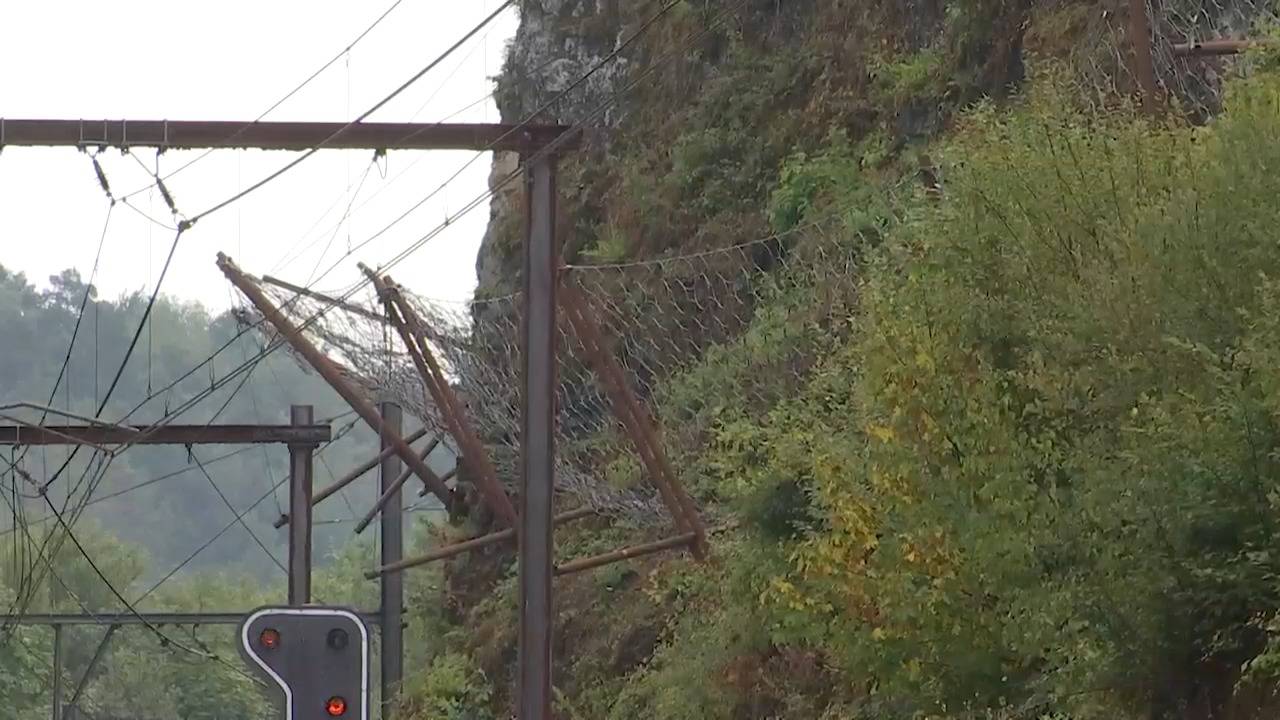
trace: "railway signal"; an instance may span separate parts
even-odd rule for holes
[[[369,720],[369,631],[356,612],[340,607],[305,606],[301,607],[263,607],[249,614],[240,625],[241,652],[249,666],[273,688],[278,688],[283,696],[281,718],[287,720]]]

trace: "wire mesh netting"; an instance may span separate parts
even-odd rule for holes
[[[1221,111],[1225,81],[1249,67],[1250,59],[1246,54],[1209,54],[1183,51],[1186,46],[1221,40],[1254,40],[1266,37],[1280,16],[1276,0],[1146,0],[1154,75],[1161,94],[1195,120],[1206,121]],[[1103,98],[1135,94],[1141,86],[1135,72],[1134,52],[1127,1],[1115,4],[1116,11],[1087,4],[1080,5],[1082,16],[1054,17],[1045,35],[1061,30],[1057,23],[1077,22],[1086,25],[1084,32],[1070,34],[1081,39],[1069,49],[1071,61],[1081,73],[1085,85]]]
[[[847,331],[855,283],[855,250],[826,237],[816,224],[790,238],[775,237],[725,249],[638,263],[569,267],[562,272],[563,300],[574,298],[600,326],[607,352],[658,429],[662,444],[688,485],[699,486],[696,469],[682,464],[680,458],[696,456],[718,408],[706,398],[741,407],[770,407],[808,376],[810,359],[820,356],[814,343],[835,342]],[[515,295],[466,303],[443,302],[400,290],[422,320],[432,348],[507,488],[516,486],[520,438],[520,297]],[[581,339],[562,313],[558,324],[560,365],[557,393],[557,490],[616,518],[637,525],[667,524],[670,517],[646,479],[634,448],[614,414],[599,375]],[[370,398],[391,397],[440,435],[447,437],[447,424],[435,406],[394,330],[383,319],[373,291],[352,297],[346,307],[265,284],[263,288],[349,376]]]

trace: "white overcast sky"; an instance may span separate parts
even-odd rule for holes
[[[6,3],[0,39],[0,118],[251,120],[343,49],[394,0],[222,0],[216,3],[187,0],[46,0]],[[249,273],[275,275],[302,285],[414,204],[476,155],[469,152],[394,152],[371,168],[372,151],[321,151],[287,174],[184,233],[162,291],[221,311],[232,301],[229,286],[213,264],[217,251],[227,252]],[[87,279],[109,207],[87,156],[71,148],[8,148],[0,152],[0,263],[44,287],[47,276],[73,266]],[[348,121],[359,115],[431,61],[497,7],[500,0],[406,0],[348,54],[265,120]],[[454,115],[488,94],[518,20],[514,8],[369,120],[436,122],[498,122],[492,98]],[[474,260],[488,217],[487,202],[455,223],[395,269],[395,279],[421,294],[440,299],[467,299],[475,286]],[[174,234],[118,203],[110,218],[96,284],[107,297],[153,286]],[[380,265],[486,190],[490,158],[482,156],[442,192],[380,238],[347,259],[314,286],[324,291],[347,287],[359,277],[355,262]],[[167,182],[180,211],[193,216],[290,161],[291,153],[221,149]],[[147,185],[148,177],[134,159],[110,149],[99,157],[117,197]],[[134,206],[169,225],[173,221],[159,192],[135,195]],[[170,151],[159,157],[161,175],[178,167],[199,151]],[[155,152],[138,148],[134,157],[154,166]]]

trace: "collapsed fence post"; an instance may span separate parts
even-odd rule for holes
[[[684,490],[661,447],[655,428],[628,383],[613,354],[607,347],[607,338],[590,309],[588,301],[572,282],[564,283],[562,309],[583,346],[586,356],[608,397],[615,415],[623,425],[679,530],[695,535],[690,547],[696,559],[705,559],[708,552],[705,527],[693,501]]]
[[[404,298],[397,285],[388,277],[382,277],[362,263],[360,268],[373,283],[387,310],[388,318],[399,334],[422,379],[424,385],[451,433],[462,449],[462,461],[470,470],[476,484],[490,508],[505,527],[514,527],[517,521],[515,509],[497,478],[496,472],[483,445],[475,434],[469,422],[429,346],[424,325],[416,312]]]
[[[447,510],[454,510],[456,496],[427,465],[419,459],[411,447],[399,434],[389,432],[372,403],[358,394],[342,376],[332,361],[302,335],[301,329],[293,323],[271,302],[257,285],[226,255],[220,252],[217,256],[217,264],[224,274],[250,301],[258,310],[297,351],[373,430],[386,439],[400,457],[441,501]]]
[[[697,539],[696,533],[688,532],[679,535],[648,543],[626,547],[598,555],[575,560],[556,566],[555,571],[556,576],[571,574],[630,559],[642,557],[675,548],[691,546]]]

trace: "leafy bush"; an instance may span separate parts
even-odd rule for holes
[[[491,720],[492,716],[488,709],[490,697],[490,686],[488,682],[466,655],[455,652],[447,652],[437,656],[425,672],[410,674],[403,689],[401,704],[401,712],[410,717],[438,718],[442,720]]]
[[[1278,609],[1275,510],[1280,339],[1274,282],[1280,263],[1271,229],[1279,225],[1276,129],[1275,77],[1245,81],[1233,92],[1230,113],[1212,130],[1154,126],[1123,116],[1078,113],[1048,80],[1011,116],[983,106],[968,114],[947,156],[946,200],[918,211],[896,229],[867,272],[859,337],[826,360],[803,394],[773,410],[755,434],[766,456],[738,471],[809,477],[826,525],[797,546],[791,571],[775,578],[767,597],[778,611],[777,632],[822,642],[852,677],[864,676],[898,714],[1051,706],[1080,718],[1170,713],[1191,702],[1222,703],[1232,681],[1213,667],[1237,668],[1261,649],[1262,636],[1253,619]]]

